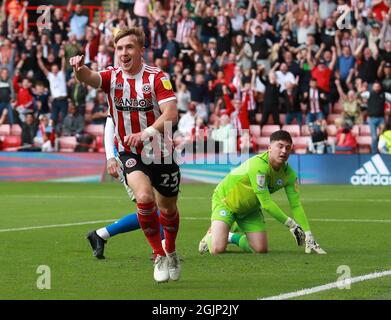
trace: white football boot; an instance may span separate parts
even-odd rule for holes
[[[172,252],[174,253],[169,253],[167,254],[168,264],[169,278],[174,281],[176,281],[180,279],[181,273],[181,265],[180,260],[176,252]]]
[[[316,242],[312,236],[307,236],[305,242],[305,253],[309,254],[313,251],[319,254],[327,254],[327,252],[321,248],[317,242]]]
[[[165,256],[157,255],[154,262],[154,278],[157,283],[167,282],[170,278],[168,264],[168,258]]]

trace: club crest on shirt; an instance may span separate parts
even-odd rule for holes
[[[143,93],[147,94],[150,93],[151,93],[152,89],[151,90],[151,85],[149,84],[143,84],[142,89]]]
[[[260,174],[256,176],[257,186],[258,184],[258,189],[261,191],[265,190],[265,188],[266,176],[264,174]]]
[[[125,166],[128,168],[132,168],[133,167],[137,164],[137,160],[132,158],[130,159],[129,159],[125,162]]]
[[[164,88],[167,90],[171,90],[172,88],[172,86],[170,80],[166,77],[162,77],[161,80],[162,83]]]
[[[115,89],[122,90],[123,88],[123,84],[121,83],[116,83]]]
[[[220,216],[224,217],[227,216],[227,211],[224,210],[220,210]]]
[[[278,184],[276,185],[282,186],[284,182],[282,179],[278,179],[276,183]]]

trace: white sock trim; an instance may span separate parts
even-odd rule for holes
[[[232,243],[232,237],[234,234],[235,233],[229,232],[228,237],[228,243]]]
[[[285,223],[285,225],[289,227],[290,228],[292,228],[296,226],[297,225],[295,221],[289,217],[288,218]]]
[[[111,237],[110,236],[110,235],[106,228],[104,227],[105,228],[101,228],[96,231],[97,235],[103,239],[106,240]]]

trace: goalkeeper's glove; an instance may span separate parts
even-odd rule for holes
[[[296,224],[294,226],[289,229],[295,239],[298,246],[302,246],[304,244],[305,240],[305,234],[300,225]]]
[[[319,254],[327,254],[327,252],[323,250],[315,240],[312,235],[306,235],[305,242],[305,253],[309,254],[310,253],[313,251]]]

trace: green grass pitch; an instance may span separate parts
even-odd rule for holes
[[[273,296],[334,282],[342,275],[337,273],[337,268],[342,265],[348,265],[353,277],[391,269],[390,239],[391,217],[390,187],[310,186],[301,186],[302,200],[315,237],[328,254],[324,256],[312,254],[306,255],[303,247],[297,247],[288,229],[272,219],[266,213],[270,252],[264,256],[242,253],[236,246],[229,245],[229,253],[217,256],[198,255],[198,243],[209,225],[210,209],[210,199],[214,186],[201,184],[183,185],[179,203],[181,215],[181,227],[177,243],[178,251],[183,258],[183,273],[181,281],[155,285],[152,275],[153,269],[149,259],[151,251],[141,231],[120,235],[109,240],[105,253],[107,260],[98,261],[93,256],[85,236],[88,231],[105,225],[106,223],[75,224],[86,222],[116,219],[135,210],[135,205],[130,203],[122,186],[116,183],[96,184],[16,183],[0,183],[0,256],[0,299],[229,299],[254,299]],[[391,276],[352,284],[350,289],[334,289],[300,297],[297,299],[391,299]],[[41,265],[49,266],[51,273],[51,290],[41,290],[37,288],[37,268]],[[272,196],[282,208],[288,210],[285,192],[281,191]],[[32,228],[52,225],[57,227]]]

